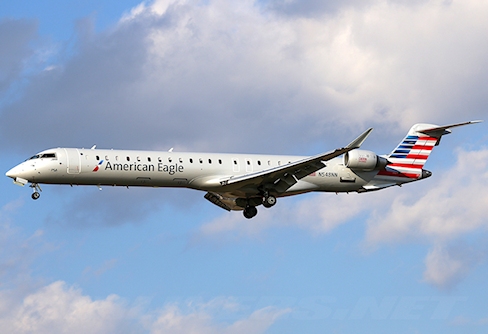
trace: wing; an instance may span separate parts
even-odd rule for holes
[[[360,147],[371,132],[372,127],[363,133],[348,145],[330,152],[320,154],[287,164],[256,172],[230,178],[221,181],[222,188],[218,192],[242,192],[248,196],[256,195],[265,191],[279,193],[283,193],[293,185],[306,176],[321,169],[325,166],[324,163],[347,152]]]

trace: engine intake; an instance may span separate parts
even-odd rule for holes
[[[388,163],[388,161],[386,158],[378,156],[373,151],[360,150],[356,149],[348,152],[344,156],[344,164],[349,168],[355,170],[370,171],[383,169]]]

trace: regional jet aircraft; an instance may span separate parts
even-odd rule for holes
[[[104,186],[185,187],[206,192],[204,198],[225,210],[242,210],[247,219],[255,216],[259,205],[269,208],[276,204],[277,198],[311,192],[370,192],[431,177],[431,171],[422,169],[434,146],[438,145],[442,136],[451,133],[450,128],[481,122],[471,121],[443,126],[428,124],[415,124],[409,131],[407,135],[390,154],[380,156],[371,151],[358,149],[373,129],[368,129],[345,147],[311,157],[245,154],[193,153],[122,150],[82,149],[74,148],[55,148],[40,152],[5,173],[15,184],[23,186],[29,183],[33,190],[32,199],[39,199],[40,184],[95,185],[99,187]]]

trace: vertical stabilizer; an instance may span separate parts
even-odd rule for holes
[[[423,173],[423,168],[434,147],[438,145],[442,136],[451,133],[450,128],[482,122],[480,121],[471,121],[467,122],[459,123],[443,126],[422,123],[413,125],[404,139],[387,157],[389,163],[386,168],[378,173],[379,176],[414,179],[419,179],[425,177],[426,173]]]
[[[412,126],[405,138],[399,144],[388,156],[390,163],[388,167],[393,168],[411,178],[417,178],[421,175],[422,169],[434,147],[438,144],[442,135],[450,133],[450,130],[445,129],[441,132],[427,134],[421,131],[440,127],[435,125],[422,123]]]

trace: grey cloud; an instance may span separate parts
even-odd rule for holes
[[[315,0],[306,0],[302,1],[298,0],[285,1],[281,0],[266,0],[262,2],[270,9],[279,13],[290,16],[301,16],[310,17],[321,16],[325,14],[334,14],[343,9],[353,7],[361,7],[366,6],[375,1],[375,0],[362,1],[360,0],[331,0],[327,1]]]
[[[269,151],[274,145],[278,152],[286,152],[305,142],[310,133],[302,131],[307,124],[317,128],[311,109],[318,116],[338,109],[312,91],[308,91],[296,77],[295,71],[281,70],[289,65],[278,60],[271,64],[267,58],[261,63],[255,50],[243,49],[254,45],[240,46],[242,35],[227,38],[224,33],[216,32],[216,40],[204,36],[207,32],[196,32],[189,37],[175,38],[187,9],[178,7],[161,16],[146,12],[120,24],[112,30],[98,35],[91,32],[86,22],[81,22],[76,56],[51,71],[45,71],[33,77],[21,100],[3,109],[0,127],[4,145],[9,137],[9,148],[25,150],[25,154],[51,146],[88,146],[97,143],[99,147],[156,148],[182,147],[203,150]],[[154,46],[151,37],[158,32],[174,44],[165,46],[164,55],[149,53]],[[190,33],[203,26],[191,28],[191,19],[184,28]],[[301,117],[301,110],[307,113],[309,117]]]
[[[37,27],[37,23],[32,20],[25,20],[7,19],[0,19],[0,94],[4,94],[5,92],[15,80],[17,80],[19,75],[23,69],[24,62],[33,54],[33,50],[29,44],[33,40],[37,37],[36,31]]]
[[[207,204],[203,198],[203,193],[188,190],[141,188],[133,187],[129,189],[121,188],[103,187],[101,191],[94,187],[80,189],[73,193],[73,189],[61,188],[56,192],[55,196],[65,197],[66,192],[70,191],[70,196],[65,200],[59,199],[59,203],[65,201],[56,212],[51,212],[46,219],[47,224],[53,224],[71,228],[92,228],[123,225],[127,223],[136,224],[142,224],[152,215],[156,214],[160,215],[162,224],[173,224],[165,219],[166,215],[162,214],[166,206],[170,206],[182,212],[186,210],[192,210],[199,204]]]
[[[342,10],[345,10],[353,8],[356,10],[362,10],[366,7],[376,4],[381,3],[381,1],[375,0],[292,0],[285,1],[283,0],[264,0],[260,2],[268,9],[283,15],[294,17],[318,17],[326,15],[335,15]],[[410,7],[422,4],[427,2],[430,0],[388,0],[387,2],[391,4],[398,4]]]

